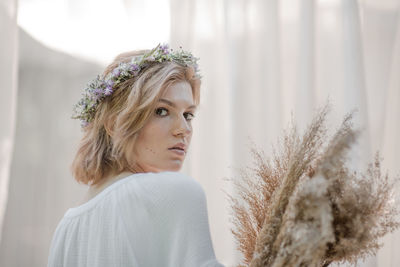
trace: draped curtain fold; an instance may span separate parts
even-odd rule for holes
[[[8,189],[11,161],[12,157],[15,131],[15,124],[16,102],[17,90],[18,40],[17,15],[17,0],[0,0],[0,34],[1,38],[0,47],[0,79],[1,83],[0,88],[0,149],[0,241],[1,241],[3,221],[8,197]]]
[[[267,154],[272,154],[272,147],[293,115],[300,130],[304,129],[316,108],[322,106],[329,97],[333,110],[329,117],[332,128],[338,124],[345,113],[357,108],[356,125],[364,129],[358,149],[353,151],[353,166],[358,169],[371,160],[375,151],[379,150],[384,159],[383,166],[392,177],[400,173],[397,154],[400,147],[400,0],[306,0],[302,1],[280,0],[196,0],[190,1],[170,0],[171,46],[175,48],[181,46],[200,58],[200,68],[203,76],[200,108],[193,123],[194,131],[191,148],[183,170],[201,182],[206,190],[211,233],[217,258],[227,266],[236,266],[240,259],[231,230],[229,203],[223,192],[236,194],[226,178],[236,178],[238,169],[252,164],[249,147],[253,143]],[[0,81],[0,223],[0,266],[43,266],[47,259],[48,248],[55,226],[67,208],[77,201],[85,188],[76,184],[68,172],[68,164],[71,160],[79,137],[79,125],[69,119],[72,104],[78,99],[85,82],[101,71],[102,67],[45,47],[23,33],[18,39],[17,0],[0,0]],[[358,266],[400,266],[400,231],[384,237],[384,245],[376,257],[370,258]],[[18,133],[16,129],[17,77],[20,82],[18,92]],[[18,50],[18,43],[25,45]],[[22,54],[18,63],[18,52]],[[396,196],[400,202],[400,192]],[[13,157],[13,168],[10,176]]]
[[[204,183],[208,195],[211,231],[217,256],[227,266],[239,263],[239,256],[230,230],[228,207],[223,191],[234,193],[229,183],[223,182],[224,178],[238,176],[237,168],[251,166],[249,144],[254,143],[271,156],[271,147],[288,124],[292,113],[299,129],[303,130],[310,120],[315,109],[325,104],[328,98],[333,108],[327,119],[332,132],[345,114],[357,108],[354,120],[355,126],[364,129],[357,146],[351,152],[351,166],[362,171],[378,149],[385,160],[383,168],[393,177],[400,172],[396,154],[400,149],[400,77],[400,36],[399,1],[315,0],[294,1],[286,0],[229,0],[207,0],[187,1],[171,0],[171,42],[175,47],[182,46],[200,56],[200,65],[203,75],[201,106],[194,127],[195,131],[192,141],[192,156],[186,169]],[[400,257],[396,250],[400,244],[400,233],[398,231],[385,237],[383,247],[376,256],[358,264],[360,266],[400,266]]]

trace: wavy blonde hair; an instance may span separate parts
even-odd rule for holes
[[[133,165],[134,159],[132,153],[137,136],[152,114],[159,99],[166,88],[172,84],[184,81],[191,85],[195,106],[200,103],[200,78],[196,76],[193,67],[181,65],[172,61],[157,62],[147,67],[137,76],[118,85],[114,90],[112,97],[107,98],[99,105],[93,120],[89,125],[84,128],[84,133],[75,156],[70,167],[72,174],[79,183],[96,185],[107,177],[113,176],[125,171],[133,171]],[[128,62],[134,57],[148,52],[148,50],[142,50],[123,53],[117,56],[111,64],[106,67],[103,75],[110,73],[119,63]]]

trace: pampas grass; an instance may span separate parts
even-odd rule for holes
[[[345,262],[356,263],[358,259],[375,254],[381,245],[378,240],[386,234],[397,229],[400,225],[396,218],[398,212],[392,202],[392,189],[394,185],[386,174],[381,174],[380,165],[381,159],[377,152],[374,162],[369,164],[365,172],[360,173],[349,170],[347,166],[349,149],[356,141],[361,131],[354,130],[351,121],[353,113],[346,114],[339,128],[332,137],[328,140],[325,122],[329,109],[328,103],[317,113],[301,138],[294,124],[284,133],[283,142],[278,142],[278,151],[273,148],[273,158],[266,157],[264,152],[253,147],[251,151],[255,167],[240,170],[240,180],[232,180],[238,195],[234,197],[227,194],[231,204],[234,229],[231,230],[237,242],[239,251],[243,254],[243,261],[240,266],[260,267],[265,266],[327,266],[333,262]]]

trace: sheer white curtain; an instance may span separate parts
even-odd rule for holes
[[[358,145],[352,152],[352,166],[362,170],[372,158],[375,151],[379,150],[384,158],[384,168],[393,177],[400,173],[399,160],[395,155],[400,149],[400,42],[400,16],[399,1],[362,0],[305,0],[301,1],[281,0],[209,0],[187,1],[171,0],[171,43],[175,46],[181,45],[200,57],[200,64],[203,75],[202,101],[196,123],[192,146],[192,156],[187,167],[193,175],[203,182],[208,195],[211,231],[217,256],[221,262],[229,266],[238,263],[239,259],[230,230],[228,207],[223,191],[233,192],[230,184],[223,181],[224,177],[236,177],[235,167],[250,166],[251,160],[248,145],[253,142],[267,153],[271,153],[271,143],[276,143],[276,138],[282,134],[281,129],[287,127],[292,111],[299,129],[304,129],[316,108],[321,107],[329,97],[333,109],[329,116],[329,127],[333,130],[340,122],[344,114],[354,109],[359,109],[354,118],[355,126],[365,129]],[[360,263],[359,266],[400,266],[400,256],[397,250],[400,244],[400,231],[384,238],[384,246],[376,256]]]
[[[315,108],[323,105],[329,95],[334,112],[330,114],[332,128],[339,123],[343,115],[354,108],[360,109],[355,119],[358,125],[366,129],[360,143],[360,151],[355,151],[355,163],[359,165],[371,159],[374,151],[381,150],[385,167],[393,175],[400,173],[400,167],[396,152],[400,150],[400,13],[398,0],[304,0],[300,1],[282,0],[197,0],[189,1],[171,0],[171,43],[173,47],[182,46],[200,57],[200,66],[203,74],[202,101],[194,126],[195,130],[189,155],[183,170],[203,184],[207,195],[211,231],[217,257],[224,265],[233,266],[240,261],[230,229],[228,202],[223,191],[232,192],[231,185],[223,179],[237,176],[236,168],[250,165],[251,161],[248,145],[253,142],[268,153],[293,113],[300,128],[304,127],[311,117]],[[17,49],[16,0],[0,0],[0,67],[1,88],[0,107],[0,225],[3,229],[0,247],[0,266],[44,266],[47,260],[48,246],[56,225],[66,209],[76,204],[86,188],[77,184],[70,175],[68,168],[80,137],[79,123],[70,119],[71,108],[78,98],[85,83],[101,71],[102,66],[49,49],[23,33],[19,39],[20,49],[18,97],[18,112],[16,112],[17,82]],[[400,243],[400,232],[384,238],[384,246],[376,256],[359,266],[400,266],[400,255],[397,250]],[[137,1],[125,1],[136,14],[141,13],[154,22],[159,14],[157,8],[143,11]],[[140,40],[136,24],[131,24],[132,32]],[[70,36],[78,45],[85,39]],[[149,31],[155,36],[159,33]]]
[[[107,63],[119,53],[129,50],[152,47],[169,35],[168,3],[168,0],[137,1],[115,0],[96,1],[90,0],[19,0],[18,5],[18,23],[21,28],[17,29],[16,12],[16,1],[0,0],[0,56],[1,93],[0,100],[1,119],[0,136],[1,145],[0,202],[0,222],[2,222],[2,238],[0,244],[0,266],[46,266],[51,238],[58,223],[68,208],[76,206],[80,203],[87,187],[77,183],[71,175],[69,168],[81,136],[79,121],[71,119],[72,107],[80,98],[86,83],[104,70],[103,62]],[[18,96],[15,84],[17,69],[17,52],[18,54]],[[13,112],[15,104],[18,98],[18,112]],[[18,47],[14,41],[19,32]],[[150,17],[149,23],[140,24]],[[15,123],[16,131],[12,131]]]
[[[14,139],[15,127],[16,100],[17,92],[17,63],[18,39],[17,16],[17,0],[0,0],[0,34],[1,38],[0,47],[0,79],[1,83],[0,88],[0,148],[0,241],[1,239],[1,232],[8,196],[8,190],[9,178]]]

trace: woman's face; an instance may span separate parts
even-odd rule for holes
[[[141,171],[146,172],[177,171],[181,168],[188,150],[192,135],[192,127],[191,122],[196,108],[193,100],[192,89],[189,83],[183,81],[174,83],[165,89],[150,119],[140,131],[136,140],[134,147],[134,156],[136,161],[136,165]]]

